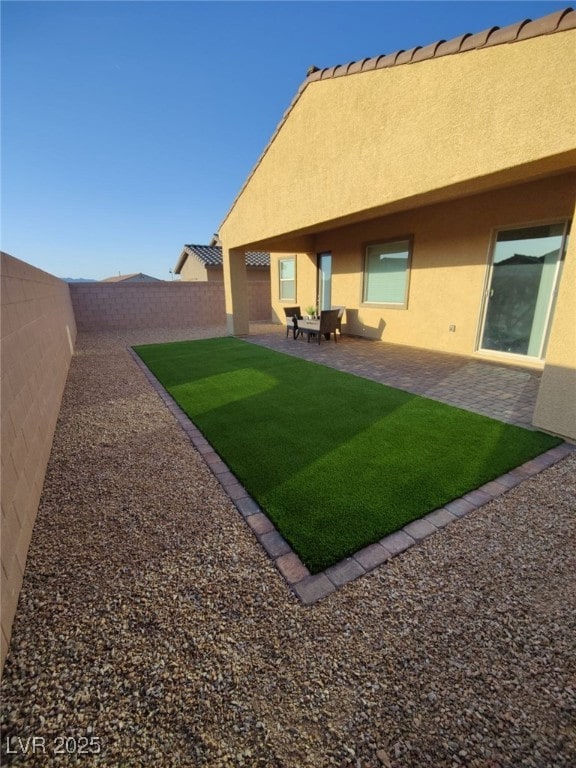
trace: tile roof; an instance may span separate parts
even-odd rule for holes
[[[213,245],[208,246],[206,245],[186,244],[175,269],[176,274],[179,274],[188,255],[194,255],[203,262],[206,267],[219,267],[223,265],[222,247]],[[270,267],[270,254],[267,252],[246,252],[246,263],[247,267]]]
[[[223,260],[221,247],[188,244],[184,246],[186,250],[197,256],[206,266],[222,266]]]
[[[440,40],[423,47],[417,46],[407,51],[401,49],[392,53],[323,69],[312,67],[306,79],[300,88],[300,94],[310,82],[367,71],[423,61],[429,59],[496,45],[515,42],[552,33],[576,28],[576,11],[569,7],[534,20],[525,19],[503,28],[496,26],[475,34],[466,33],[448,41]]]
[[[417,46],[407,51],[401,49],[395,52],[331,67],[322,69],[312,65],[308,70],[307,75],[255,165],[234,200],[221,225],[226,221],[239,198],[306,88],[316,81],[357,74],[373,70],[408,64],[413,64],[426,60],[470,51],[506,43],[513,43],[540,36],[576,29],[576,11],[571,7],[567,7],[536,19],[525,19],[502,28],[494,26],[476,34],[466,33],[447,41],[440,40],[423,47]]]

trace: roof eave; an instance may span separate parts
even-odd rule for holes
[[[189,255],[189,252],[187,248],[184,248],[174,269],[174,274],[181,274],[181,271]]]
[[[569,6],[535,19],[525,19],[503,28],[493,26],[477,34],[465,33],[450,40],[440,40],[423,48],[418,46],[407,52],[402,50],[390,54],[323,69],[312,67],[296,93],[262,152],[238,192],[221,223],[217,233],[220,233],[250,181],[296,105],[309,85],[315,82],[342,76],[355,75],[372,70],[405,65],[438,58],[449,55],[458,55],[471,50],[478,50],[500,44],[509,44],[540,36],[561,32],[576,28],[576,10]]]

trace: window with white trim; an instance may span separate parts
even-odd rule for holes
[[[279,260],[279,297],[281,301],[295,301],[296,297],[295,280],[295,272],[296,270],[295,257],[283,258]]]
[[[411,239],[404,239],[368,245],[366,249],[364,268],[363,303],[395,305],[405,307],[407,302],[408,279],[411,255]]]

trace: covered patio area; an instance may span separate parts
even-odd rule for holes
[[[305,339],[294,340],[291,334],[287,339],[284,326],[276,324],[251,324],[248,341],[376,381],[400,389],[530,429],[542,372],[536,369],[502,364],[461,355],[454,355],[344,335],[335,344],[333,340],[319,344],[307,344]]]

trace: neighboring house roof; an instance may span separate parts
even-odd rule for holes
[[[159,279],[142,273],[130,273],[132,274],[121,275],[110,277],[102,280],[101,282],[142,282],[155,281],[162,282]]]
[[[576,11],[570,6],[534,20],[527,19],[502,28],[494,26],[476,34],[466,33],[449,40],[440,40],[423,47],[417,46],[406,51],[401,49],[392,53],[322,69],[312,65],[308,70],[307,75],[255,165],[245,181],[227,213],[221,225],[227,220],[242,194],[297,103],[308,86],[317,81],[360,74],[369,71],[416,63],[434,58],[463,53],[502,44],[514,43],[535,37],[556,33],[576,28]]]
[[[538,265],[542,266],[551,256],[555,256],[559,251],[552,251],[541,256],[536,256],[520,254],[516,254],[501,261],[495,262],[494,267],[506,266],[527,265]]]
[[[207,267],[222,267],[223,263],[222,248],[216,245],[202,245],[186,244],[184,248],[177,264],[174,270],[175,274],[180,274],[186,260],[190,256],[196,257]],[[246,264],[248,268],[264,268],[270,266],[270,254],[267,252],[246,252]]]

